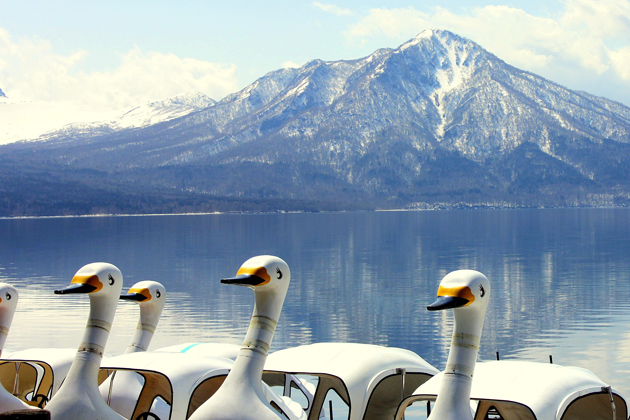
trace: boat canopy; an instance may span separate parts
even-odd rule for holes
[[[125,411],[125,417],[135,419],[145,413],[150,413],[162,420],[175,419],[186,419],[217,391],[224,381],[233,365],[234,361],[228,358],[213,356],[201,356],[187,353],[163,351],[165,352],[141,352],[121,355],[102,361],[101,372],[108,374],[107,379],[101,386],[102,394],[110,406],[118,412]],[[263,391],[267,399],[276,410],[290,420],[305,419],[305,414],[299,405],[274,393],[269,387],[263,384]],[[107,388],[103,395],[103,385]]]
[[[160,413],[162,420],[170,418],[187,418],[218,389],[231,369],[233,361],[225,358],[217,357],[200,357],[187,354],[175,353],[139,352],[119,356],[104,360],[101,365],[101,371],[107,372],[110,377],[109,390],[107,400],[109,404],[119,398],[131,398],[135,405],[131,418],[135,419],[144,412]],[[120,376],[125,382],[117,381],[117,371],[134,371],[137,380],[130,380],[129,374]]]
[[[77,353],[77,348],[32,348],[13,352],[7,358],[0,361],[0,381],[7,390],[29,405],[43,408],[46,404],[58,390],[66,376]]]
[[[333,392],[347,405],[349,413],[347,417],[352,420],[369,420],[393,417],[395,411],[403,397],[408,396],[421,384],[439,372],[419,356],[409,350],[365,344],[351,343],[318,343],[278,351],[269,355],[265,364],[264,381],[271,386],[284,386],[284,396],[290,396],[289,380],[293,382],[293,387],[302,387],[294,381],[295,376],[306,375],[316,377],[318,382],[306,393],[308,400],[305,408],[309,419],[318,419],[329,397],[329,392]],[[342,417],[335,415],[335,419]]]
[[[490,418],[498,420],[566,420],[627,419],[627,407],[625,399],[616,389],[610,387],[589,370],[576,367],[569,367],[553,364],[518,361],[495,361],[476,364],[471,393],[471,408],[474,420],[482,420]],[[409,420],[426,418],[431,402],[435,401],[444,372],[441,372],[419,387],[411,396],[401,403],[395,418]],[[613,401],[616,414],[613,418]]]

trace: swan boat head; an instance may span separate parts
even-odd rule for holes
[[[446,275],[442,280],[438,289],[436,301],[426,308],[430,311],[435,311],[449,309],[464,309],[470,313],[477,313],[476,317],[483,320],[488,304],[490,292],[490,284],[487,278],[482,273],[472,270],[457,270]]]
[[[164,287],[160,282],[148,281],[142,281],[137,283],[130,288],[127,294],[121,294],[119,299],[138,302],[141,307],[148,306],[154,306],[153,312],[159,315],[163,309],[166,295],[166,291]]]
[[[105,263],[91,263],[80,268],[73,277],[70,285],[63,289],[55,290],[54,294],[87,294],[90,299],[90,316],[86,330],[86,335],[79,351],[85,351],[97,355],[99,365],[104,351],[104,346],[108,338],[122,288],[123,280],[122,274],[118,268],[111,264]]]
[[[285,261],[278,257],[266,255],[251,258],[242,264],[235,277],[222,279],[220,283],[248,287],[254,291],[256,299],[255,308],[256,316],[269,318],[276,324],[280,315],[285,297],[289,286],[291,276],[289,267]]]
[[[111,264],[107,263],[92,263],[84,266],[77,271],[73,277],[70,285],[63,289],[55,290],[54,294],[89,294],[91,298],[106,300],[111,302],[115,308],[122,289],[123,278],[122,274],[118,268]]]

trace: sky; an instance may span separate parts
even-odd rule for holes
[[[285,0],[181,1],[87,0],[0,0],[0,87],[10,99],[26,101],[69,102],[84,110],[105,111],[118,109],[191,91],[198,91],[218,100],[247,86],[270,71],[285,67],[302,65],[313,59],[332,61],[365,57],[380,48],[395,48],[426,29],[446,29],[473,41],[513,66],[535,73],[569,88],[609,98],[630,106],[630,0],[515,0],[511,1],[453,0],[429,1],[325,0],[317,1]]]

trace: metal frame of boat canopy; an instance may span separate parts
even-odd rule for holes
[[[400,402],[412,393],[416,388],[439,372],[415,353],[404,349],[354,343],[318,343],[278,351],[269,355],[265,364],[263,379],[269,386],[280,386],[284,388],[284,396],[291,397],[291,389],[301,387],[294,378],[305,375],[318,377],[316,388],[304,392],[308,399],[308,405],[305,409],[309,420],[318,420],[329,391],[333,389],[349,408],[349,420],[378,420],[386,418],[392,418]]]
[[[589,370],[576,367],[567,367],[553,364],[506,360],[478,363],[475,368],[471,393],[471,410],[474,420],[494,419],[503,420],[626,420],[628,415],[626,400],[617,390],[607,385]],[[395,420],[422,418],[426,418],[431,404],[435,401],[444,372],[441,372],[419,387],[413,394],[402,402],[396,414]],[[409,409],[410,404],[420,405],[422,415],[414,417]],[[613,418],[613,403],[616,412]]]

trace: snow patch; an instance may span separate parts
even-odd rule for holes
[[[287,93],[287,96],[298,96],[304,92],[307,88],[309,86],[310,82],[308,78],[304,78],[295,88],[289,90]]]
[[[447,123],[446,108],[446,103],[445,96],[459,87],[463,85],[465,80],[469,75],[465,73],[461,63],[465,62],[465,57],[460,57],[455,46],[442,44],[446,48],[447,54],[444,59],[442,68],[436,70],[436,76],[439,86],[433,93],[432,97],[439,114],[441,121],[437,128],[437,134],[439,139],[443,139],[445,132],[445,127]]]
[[[76,130],[83,131],[100,128],[109,128],[115,130],[143,127],[180,117],[215,104],[214,100],[198,92],[189,92],[184,94],[116,111],[101,112],[87,111],[77,108],[75,104],[60,102],[48,102],[16,101],[5,98],[0,98],[0,144],[6,144],[24,140],[45,140],[60,131],[69,132]]]

